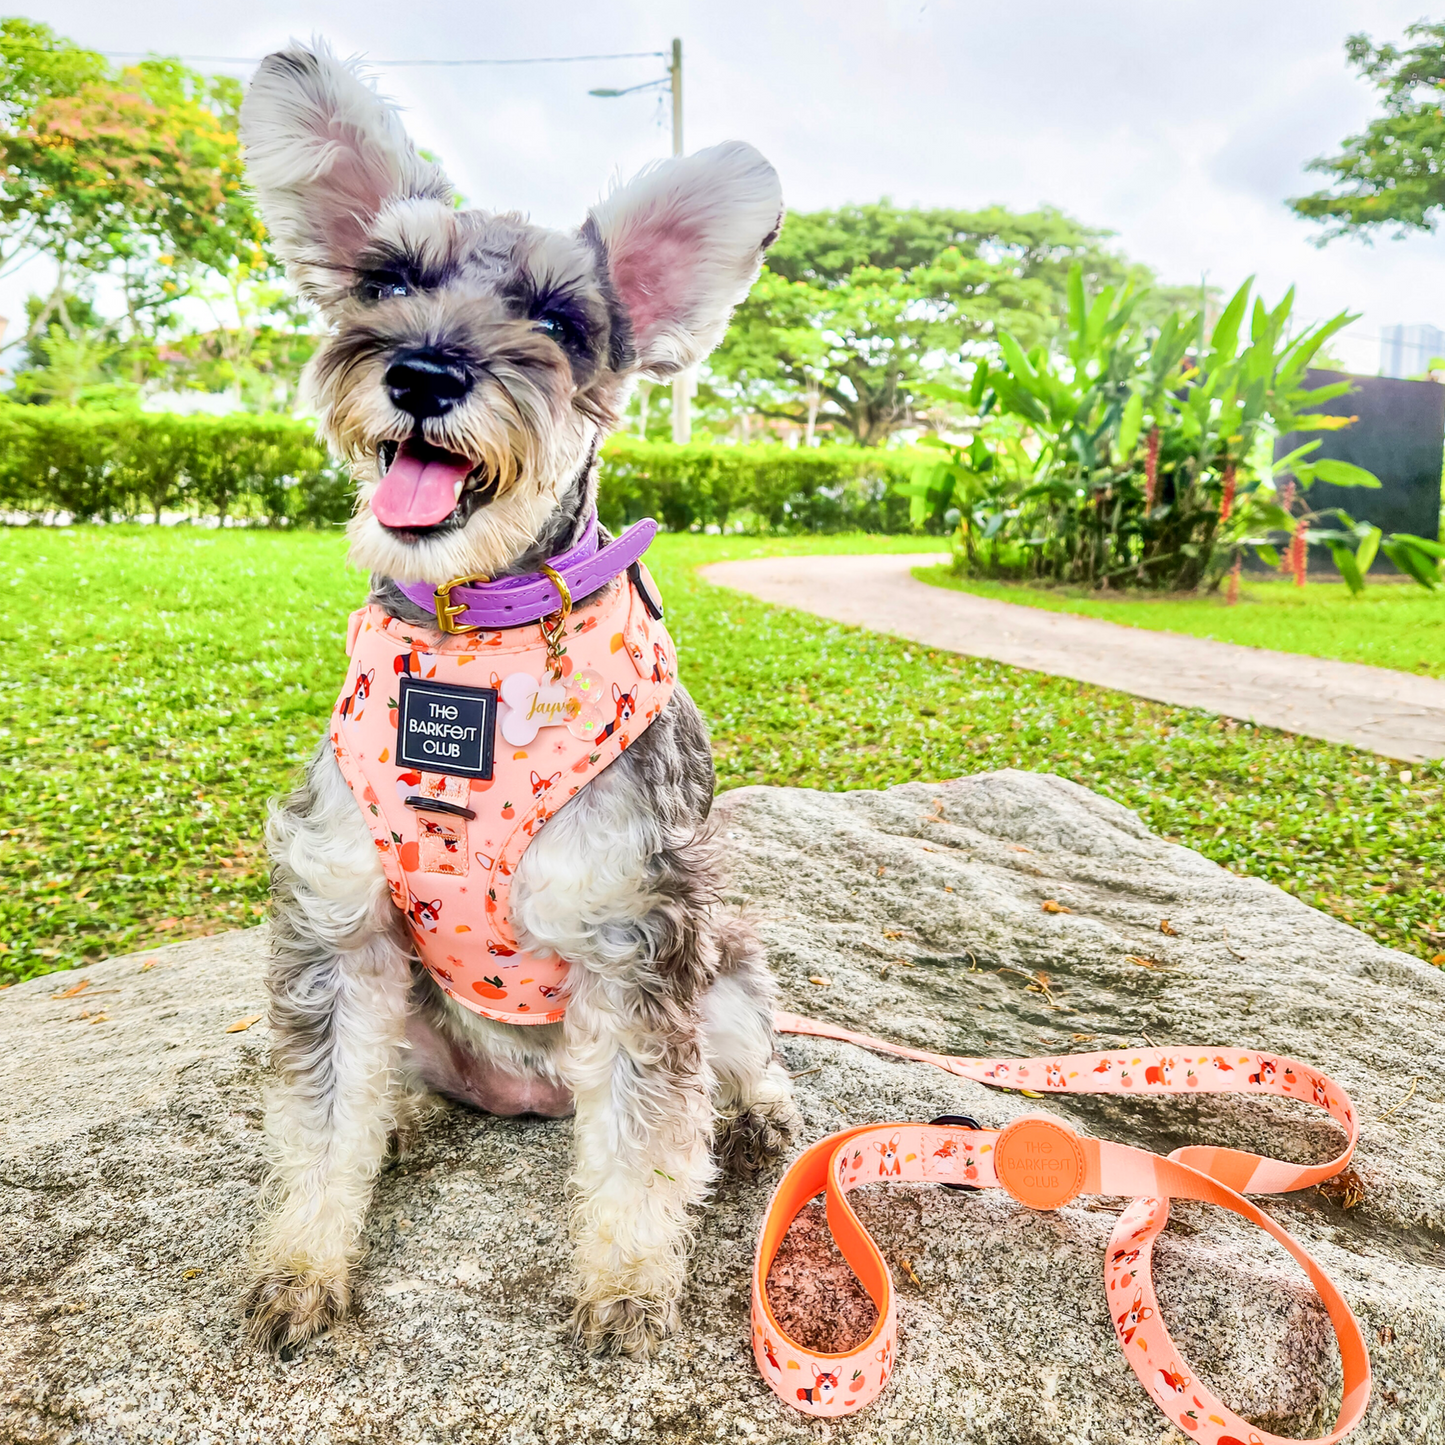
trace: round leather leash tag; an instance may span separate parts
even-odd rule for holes
[[[1085,1173],[1085,1155],[1077,1135],[1054,1119],[1042,1116],[1026,1116],[1016,1121],[998,1136],[995,1146],[995,1170],[999,1183],[1017,1201],[1033,1209],[1054,1210],[1068,1203],[1082,1190]]]

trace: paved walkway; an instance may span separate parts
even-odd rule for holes
[[[1092,683],[1173,705],[1195,707],[1256,724],[1351,745],[1406,762],[1445,757],[1445,682],[1390,670],[1123,626],[1115,623],[992,600],[921,583],[909,575],[912,566],[939,564],[935,554],[786,557],[717,563],[700,570],[708,580],[762,599],[937,648]]]

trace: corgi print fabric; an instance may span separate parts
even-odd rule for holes
[[[331,739],[340,765],[380,853],[394,902],[403,914],[419,957],[448,995],[480,1015],[514,1024],[555,1022],[564,1013],[566,963],[530,956],[519,947],[508,920],[509,885],[522,853],[548,819],[631,743],[663,709],[674,688],[673,643],[661,621],[651,617],[635,588],[625,579],[596,602],[575,610],[567,620],[560,683],[590,670],[604,710],[591,724],[543,726],[526,747],[513,747],[496,734],[491,778],[455,777],[401,765],[397,757],[398,685],[403,678],[499,692],[503,679],[520,672],[551,682],[540,626],[450,636],[393,619],[375,604],[362,608],[351,619],[348,674],[331,719]]]

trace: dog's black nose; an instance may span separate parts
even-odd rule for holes
[[[471,383],[463,367],[433,352],[416,351],[399,354],[387,369],[385,380],[392,400],[397,407],[419,419],[441,415],[452,408],[469,391]]]

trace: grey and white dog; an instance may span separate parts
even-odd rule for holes
[[[645,1356],[675,1322],[692,1217],[723,1163],[752,1172],[777,1153],[796,1121],[788,1077],[773,1054],[773,988],[757,943],[742,922],[718,912],[719,856],[707,825],[715,779],[704,722],[683,688],[623,756],[558,811],[523,856],[512,890],[512,922],[522,947],[569,963],[567,1012],[561,1024],[518,1028],[452,1006],[417,965],[361,813],[325,742],[297,793],[273,811],[268,830],[274,893],[270,1016],[280,1080],[267,1115],[271,1184],[248,1309],[255,1336],[288,1354],[347,1312],[373,1180],[431,1090],[500,1115],[576,1113],[572,1211],[577,1335],[588,1346]],[[637,376],[667,377],[707,355],[756,276],[782,215],[777,174],[753,148],[735,142],[654,166],[605,197],[576,233],[543,229],[519,215],[456,209],[449,182],[409,141],[393,107],[325,48],[293,45],[260,64],[241,113],[247,163],[266,223],[296,285],[328,323],[308,381],[327,441],[350,462],[359,485],[349,556],[372,573],[372,598],[406,621],[431,622],[392,583],[523,573],[576,542],[595,499],[597,449]],[[384,527],[368,502],[397,453],[469,462],[451,513],[434,526]]]

